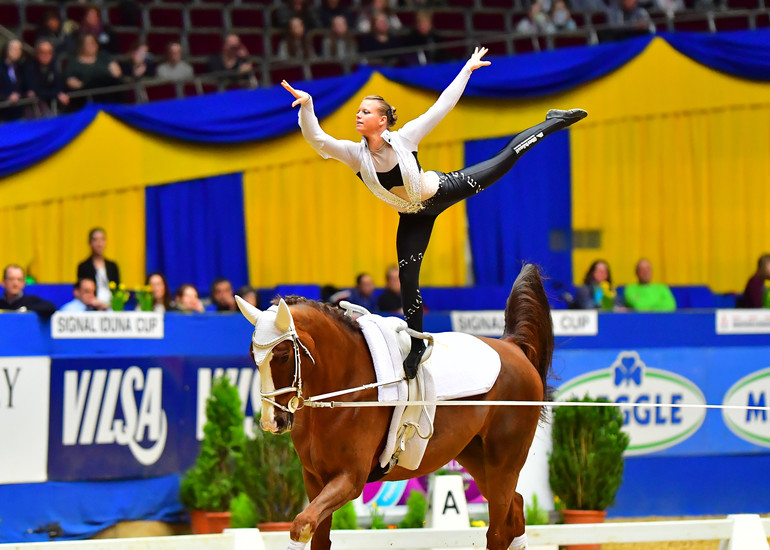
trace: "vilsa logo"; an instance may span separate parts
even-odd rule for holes
[[[673,372],[647,366],[636,351],[625,351],[620,353],[610,367],[593,371],[567,381],[559,389],[555,399],[560,400],[588,395],[595,398],[604,398],[613,402],[635,404],[635,407],[621,407],[624,420],[624,429],[632,439],[625,454],[632,455],[645,454],[661,450],[678,444],[694,434],[705,419],[705,409],[678,407],[679,403],[705,404],[705,398],[699,388],[691,381]],[[668,406],[659,407],[651,404]]]
[[[125,369],[70,371],[64,372],[63,445],[117,444],[127,446],[138,462],[146,466],[155,464],[164,451],[168,430],[166,414],[162,407],[162,368],[149,368],[145,374],[137,365]]]

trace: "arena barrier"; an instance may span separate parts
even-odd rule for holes
[[[530,548],[546,545],[721,540],[719,550],[766,550],[770,548],[767,538],[770,531],[770,518],[762,518],[754,514],[739,514],[720,519],[674,521],[624,522],[596,524],[528,526],[526,531]],[[1,550],[226,550],[285,550],[289,540],[287,532],[270,532],[260,533],[258,529],[233,529],[217,535],[196,535],[180,536],[14,544],[0,545]],[[468,528],[453,530],[420,529],[368,530],[332,531],[332,538],[334,550],[407,550],[423,548],[486,548],[486,528]]]

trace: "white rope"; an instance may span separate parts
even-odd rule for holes
[[[641,407],[664,408],[695,408],[725,410],[758,411],[770,411],[770,406],[717,405],[682,403],[669,404],[663,403],[630,403],[596,402],[556,401],[495,401],[473,400],[451,400],[449,401],[415,401],[349,402],[332,401],[326,402],[316,401],[306,404],[311,407],[340,408],[373,407],[391,407],[404,405],[409,406],[537,406],[558,407],[562,406],[585,407],[595,406],[600,407]]]

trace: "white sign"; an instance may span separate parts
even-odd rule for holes
[[[49,357],[0,357],[0,440],[2,448],[0,452],[0,484],[43,482],[47,480],[50,373],[51,361]]]
[[[731,431],[740,438],[760,446],[770,447],[770,413],[766,410],[733,410],[723,409],[722,413],[724,422]],[[767,407],[770,394],[770,367],[752,373],[737,381],[727,392],[723,401],[724,405],[734,406]]]
[[[504,311],[495,310],[491,311],[451,311],[452,330],[480,336],[501,337],[505,329]],[[553,310],[551,314],[555,336],[593,336],[598,334],[598,312],[594,310]]]
[[[55,339],[162,339],[164,335],[164,314],[155,312],[55,312],[51,320],[51,337]]]
[[[430,501],[431,510],[427,527],[435,529],[459,529],[470,528],[470,524],[467,501],[465,495],[463,479],[461,475],[441,475],[433,477],[432,495]]]
[[[770,334],[770,309],[718,309],[715,314],[716,330],[716,334]]]
[[[674,372],[646,366],[636,351],[625,351],[620,353],[613,364],[608,368],[592,371],[562,383],[554,397],[554,401],[565,401],[572,397],[581,398],[586,395],[595,398],[604,398],[615,403],[634,403],[642,406],[620,407],[624,420],[624,430],[630,437],[630,443],[625,455],[638,455],[647,454],[674,446],[692,436],[702,424],[706,415],[706,408],[679,408],[676,404],[707,404],[704,395],[692,381]],[[664,407],[651,407],[646,404],[660,404],[671,405]]]

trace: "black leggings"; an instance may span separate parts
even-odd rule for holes
[[[403,309],[407,324],[411,329],[423,332],[423,304],[419,286],[419,276],[422,260],[428,245],[433,227],[437,216],[449,207],[489,187],[507,173],[524,153],[546,136],[570,124],[562,118],[553,118],[545,121],[514,136],[503,149],[490,159],[456,172],[446,173],[437,172],[440,182],[438,190],[434,196],[423,202],[424,208],[416,213],[401,213],[397,233],[396,242]],[[421,341],[413,339],[412,345]]]

